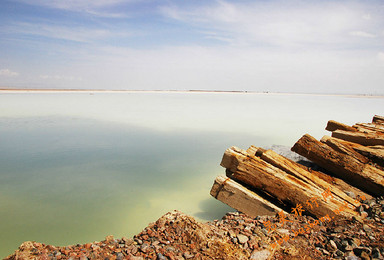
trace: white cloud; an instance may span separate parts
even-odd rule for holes
[[[47,80],[55,80],[76,81],[80,81],[84,80],[80,77],[71,76],[55,75],[42,75],[41,74],[40,79]]]
[[[215,31],[219,34],[214,37],[231,38],[240,45],[252,45],[278,47],[315,48],[326,45],[333,49],[336,45],[347,47],[356,44],[345,36],[350,32],[362,37],[371,37],[375,34],[363,33],[367,30],[376,30],[371,25],[374,19],[362,19],[370,5],[354,4],[344,5],[339,2],[330,2],[318,4],[302,1],[287,2],[283,1],[260,1],[248,3],[236,3],[219,0],[214,4],[197,7],[188,7],[166,6],[161,11],[165,16],[197,27],[201,27],[208,31]],[[363,29],[356,32],[356,28]]]
[[[206,39],[215,39],[215,40],[224,42],[229,43],[233,43],[234,41],[234,39],[229,36],[226,36],[217,32],[213,31],[201,31],[200,33],[204,34]]]
[[[112,12],[105,9],[111,7],[121,4],[124,4],[138,1],[136,0],[64,0],[66,1],[58,0],[17,0],[17,1],[31,5],[46,7],[50,8],[59,9],[75,12],[81,12],[99,17],[118,18],[123,18],[127,16],[123,13],[119,12]]]
[[[19,73],[17,72],[12,71],[9,69],[0,69],[0,76],[11,77],[15,77],[19,75]]]
[[[239,48],[235,46],[216,46],[208,47],[198,46],[168,47],[152,49],[134,49],[119,47],[101,47],[91,46],[88,53],[81,53],[77,61],[68,65],[64,64],[60,67],[54,66],[50,71],[49,65],[33,68],[26,63],[26,67],[31,67],[29,71],[31,78],[24,80],[26,86],[30,87],[32,82],[35,87],[110,89],[204,89],[270,91],[336,93],[383,93],[381,84],[384,80],[384,75],[382,71],[382,63],[377,59],[378,52],[322,51],[318,50],[314,51],[290,52],[272,49],[257,49],[249,47]],[[378,58],[384,58],[384,52]],[[39,77],[31,77],[34,75],[42,75]]]
[[[88,61],[88,65],[75,68],[83,78],[82,86],[90,86],[92,88],[133,89],[210,89],[233,90],[278,91],[333,93],[354,93],[368,91],[381,88],[380,83],[384,80],[384,76],[376,65],[372,64],[372,57],[364,53],[357,54],[346,51],[319,51],[291,52],[250,48],[224,47],[220,47],[184,46],[186,47],[172,47],[147,50],[140,50],[111,47],[94,50],[100,55]],[[363,90],[362,86],[367,86]]]
[[[380,61],[384,61],[384,52],[379,52],[377,56]]]
[[[86,8],[85,12],[90,15],[98,17],[111,18],[126,18],[130,16],[124,13],[108,12],[104,11],[99,11],[87,9]]]
[[[95,29],[84,27],[80,27],[60,26],[47,24],[37,23],[27,23],[21,22],[12,24],[6,27],[7,32],[10,33],[30,35],[41,36],[49,38],[79,42],[92,42],[93,40],[102,39],[109,37],[113,35],[116,36],[116,33],[111,32],[107,30],[101,29]],[[128,33],[117,33],[123,35]]]
[[[371,20],[372,18],[370,14],[365,14],[361,17],[366,20]]]
[[[83,10],[93,8],[99,8],[111,6],[118,4],[125,3],[128,1],[126,0],[68,0],[64,1],[60,0],[48,0],[50,1],[44,0],[17,0],[20,2],[26,3],[26,4],[42,6],[59,9],[73,10],[74,11],[79,10]]]
[[[359,37],[370,38],[376,38],[377,36],[373,34],[367,32],[361,31],[354,31],[350,32],[350,35]]]

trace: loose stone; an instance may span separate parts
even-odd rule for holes
[[[247,236],[240,234],[239,235],[238,233],[237,238],[239,242],[239,243],[244,244],[247,242],[248,242],[249,238]]]

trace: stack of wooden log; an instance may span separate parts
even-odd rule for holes
[[[384,117],[375,115],[371,123],[360,123],[350,126],[332,120],[328,122],[326,129],[332,132],[332,136],[325,136],[319,141],[307,134],[298,140],[291,149],[321,167],[322,171],[316,171],[299,163],[293,161],[273,151],[253,146],[245,150],[235,147],[231,147],[225,151],[221,164],[226,170],[226,176],[217,176],[211,190],[211,195],[235,209],[254,217],[260,215],[274,215],[279,212],[289,213],[299,205],[304,210],[303,214],[307,214],[319,218],[327,215],[333,218],[350,217],[361,218],[356,208],[361,204],[357,198],[370,199],[375,196],[384,196]]]

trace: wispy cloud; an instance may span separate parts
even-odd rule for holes
[[[118,18],[123,18],[127,16],[123,13],[119,12],[113,12],[105,9],[107,8],[115,6],[120,4],[124,4],[138,1],[136,0],[64,0],[66,1],[58,0],[48,0],[50,1],[42,0],[16,0],[26,4],[45,7],[49,8],[65,10],[75,12],[81,12],[99,17]]]
[[[128,18],[129,16],[128,14],[124,13],[114,12],[100,11],[88,9],[85,10],[85,14],[86,13],[96,17],[111,18]]]
[[[17,1],[28,4],[33,5],[42,6],[59,9],[74,10],[84,10],[92,8],[98,8],[112,6],[118,4],[129,2],[133,2],[132,1],[122,0],[68,0],[64,1],[60,0],[48,0],[50,1],[44,0],[17,0]]]
[[[80,77],[71,76],[57,75],[40,75],[40,79],[47,80],[54,80],[63,81],[61,80],[70,81],[80,81],[84,80]]]
[[[363,19],[370,20],[372,19],[371,15],[367,13],[366,15],[365,13],[362,17]]]
[[[370,33],[362,31],[354,31],[350,32],[350,35],[359,37],[368,38],[376,38],[377,36],[377,35]]]
[[[313,4],[313,2],[297,1],[293,3],[282,1],[260,1],[248,3],[236,3],[219,0],[212,4],[197,7],[175,6],[167,6],[162,8],[162,13],[169,18],[198,27],[208,28],[216,32],[216,37],[232,38],[240,44],[253,45],[266,45],[282,47],[307,47],[309,43],[314,47],[321,45],[333,46],[346,43],[351,40],[346,38],[349,32],[356,36],[365,37],[373,37],[375,33],[363,33],[367,30],[372,29],[373,17],[368,14],[369,5],[365,6],[360,4],[343,5],[338,2],[330,2],[319,4]],[[348,45],[354,44],[350,41]]]
[[[0,76],[9,77],[15,77],[19,75],[19,73],[11,70],[9,69],[0,69]]]
[[[233,43],[234,41],[234,40],[231,36],[225,35],[224,34],[213,31],[200,31],[200,33],[204,34],[206,39],[213,39],[219,41],[221,41],[227,43]]]
[[[103,29],[94,29],[87,27],[82,27],[67,25],[54,25],[46,23],[34,23],[21,22],[17,23],[14,23],[7,26],[2,30],[9,34],[28,35],[32,36],[45,37],[47,38],[64,40],[82,43],[91,42],[95,40],[104,39],[110,37],[119,35],[122,36],[128,36],[127,32],[122,32],[114,33],[110,31]]]
[[[384,62],[384,52],[379,52],[377,56],[379,60]]]

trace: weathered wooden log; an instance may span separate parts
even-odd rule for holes
[[[373,163],[376,163],[384,167],[384,146],[378,146],[380,145],[372,146],[365,146],[355,143],[350,142],[340,139],[332,137],[326,136],[321,139],[322,143],[324,139],[328,140],[329,139],[333,141],[333,142],[337,142],[343,145],[352,149],[365,157],[370,159]]]
[[[333,132],[333,131],[338,130],[350,131],[354,132],[358,130],[357,129],[348,125],[332,120],[329,120],[326,127],[326,130]]]
[[[382,145],[384,145],[384,137],[383,135],[371,134],[359,132],[354,132],[341,130],[337,130],[333,132],[332,133],[332,137],[338,138],[344,140],[356,143],[367,146]]]
[[[221,165],[229,170],[229,177],[237,181],[248,185],[259,191],[269,194],[285,204],[294,207],[300,204],[305,207],[307,212],[317,217],[321,217],[327,214],[332,217],[337,218],[341,216],[349,217],[358,215],[352,210],[348,207],[338,215],[334,212],[338,209],[344,206],[345,201],[336,196],[331,198],[327,201],[323,200],[324,189],[312,183],[308,183],[270,164],[258,157],[249,154],[245,151],[235,147],[226,150],[223,157]],[[315,198],[318,206],[312,206],[309,202]]]
[[[254,217],[262,215],[269,215],[274,216],[278,212],[282,211],[282,209],[271,203],[252,191],[248,189],[231,179],[227,177],[223,176],[218,176],[215,181],[211,189],[210,194],[217,199],[233,208],[250,216],[250,217]]]
[[[369,195],[361,191],[359,191],[347,184],[342,187],[335,182],[335,178],[333,178],[323,173],[315,171],[309,171],[308,168],[280,155],[275,152],[271,150],[266,150],[252,146],[246,151],[250,154],[256,150],[256,155],[265,161],[282,170],[298,178],[303,181],[309,185],[313,186],[317,186],[321,188],[321,190],[326,190],[331,184],[331,193],[338,197],[342,200],[346,202],[348,206],[352,208],[356,207],[361,204],[351,197],[349,197],[344,191],[346,187],[348,191],[357,192],[354,194],[359,196],[369,198]]]
[[[368,132],[378,134],[384,134],[384,123],[383,125],[379,124],[367,123],[356,123],[353,127],[362,132]]]
[[[384,194],[384,172],[368,164],[364,164],[351,156],[337,152],[327,145],[318,141],[313,137],[307,134],[295,143],[291,150],[307,158],[322,167],[332,172],[338,177],[370,194],[377,196],[380,196]]]
[[[379,124],[380,124],[384,125],[384,118],[383,116],[375,115],[372,120],[372,123]]]
[[[362,154],[371,158],[373,158],[373,161],[377,162],[381,162],[379,163],[384,166],[384,146],[381,146],[378,145],[374,146],[358,146],[354,147],[355,150]]]
[[[350,156],[365,164],[369,162],[369,159],[361,154],[355,151],[352,147],[345,145],[340,142],[340,139],[329,137],[331,136],[323,136],[323,137],[320,141],[326,144],[336,151]]]

